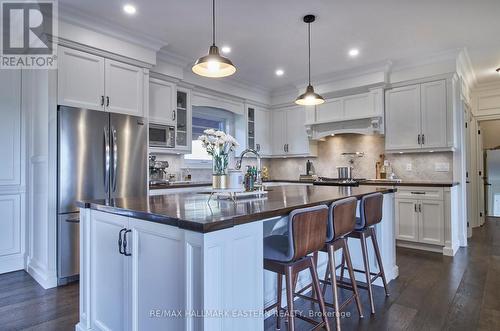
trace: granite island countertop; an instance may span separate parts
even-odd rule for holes
[[[262,198],[239,200],[236,203],[230,200],[216,199],[209,200],[207,192],[192,193],[194,192],[134,198],[121,198],[109,200],[98,200],[78,202],[79,207],[92,209],[109,213],[175,226],[180,228],[203,233],[215,231],[276,216],[286,216],[294,209],[329,203],[348,197],[355,197],[359,199],[363,196],[374,192],[391,193],[396,192],[395,188],[366,186],[360,187],[286,185],[267,188],[267,198]]]

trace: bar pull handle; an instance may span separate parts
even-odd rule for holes
[[[127,233],[131,232],[133,230],[128,229],[125,229],[123,243],[123,247],[124,255],[127,256],[131,256],[132,254],[127,252]]]
[[[104,127],[104,182],[105,192],[108,193],[109,191],[110,169],[110,145],[108,131],[107,127]]]
[[[419,212],[422,212],[422,208],[420,203],[419,206]]]
[[[421,136],[422,135],[418,134],[418,139],[417,137],[418,145],[421,145]]]
[[[420,195],[424,195],[427,193],[425,192],[420,192],[414,191],[416,192],[412,191],[411,194]]]
[[[417,212],[418,212],[417,208],[417,204],[414,204],[414,211]]]
[[[425,134],[422,134],[422,145],[425,145]]]
[[[113,190],[111,191],[115,192],[116,191],[117,181],[117,174],[118,154],[118,145],[116,131],[113,127],[112,130],[112,134],[113,154],[113,171],[112,184]]]
[[[65,221],[69,223],[80,223],[79,217],[77,216],[78,217],[74,217],[66,219]]]
[[[124,254],[123,245],[122,234],[122,233],[127,230],[124,228],[125,229],[121,229],[119,233],[118,245],[119,247],[119,253],[123,255]]]
[[[101,106],[104,106],[104,102],[106,102],[104,100],[105,98],[103,94],[101,97]]]
[[[175,108],[172,112],[172,120],[175,121],[176,119],[176,113]]]
[[[109,96],[106,96],[106,107],[109,107],[110,103],[110,99]]]

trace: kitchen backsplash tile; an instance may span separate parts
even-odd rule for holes
[[[328,138],[324,141],[319,142],[318,149],[318,158],[284,158],[272,159],[270,163],[270,177],[276,179],[297,180],[300,174],[305,174],[306,160],[310,159],[314,165],[315,173],[320,176],[329,177],[337,177],[336,167],[349,165],[352,158],[353,172],[355,178],[375,178],[376,173],[375,164],[379,159],[380,154],[384,154],[385,137],[375,135],[371,136],[352,134],[344,134]],[[425,180],[452,181],[453,157],[451,152],[434,153],[425,153],[387,154],[386,158],[391,164],[393,170],[398,177],[405,180]],[[449,171],[435,171],[435,163],[449,164]],[[364,152],[364,157],[353,157],[341,156],[345,152]],[[407,164],[411,164],[411,170],[407,170]]]

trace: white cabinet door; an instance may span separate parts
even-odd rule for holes
[[[324,122],[331,121],[333,122],[342,120],[343,116],[343,102],[342,98],[336,98],[334,99],[327,99],[324,104],[316,106],[316,120],[319,122]]]
[[[0,143],[0,185],[21,185],[21,70],[2,70],[0,76]]]
[[[432,82],[421,84],[421,103],[422,125],[422,148],[430,148],[447,147],[447,113],[446,90],[446,83],[445,79],[440,81]]]
[[[417,242],[419,240],[418,231],[418,220],[417,201],[409,199],[396,199],[395,209],[396,223],[396,238],[400,240],[411,241]]]
[[[176,125],[176,102],[177,96],[175,84],[157,79],[151,79],[149,85],[149,121],[152,123],[157,123],[171,125]]]
[[[21,210],[20,203],[20,194],[15,195],[0,195],[0,212],[1,218],[0,229],[0,257],[10,255],[21,253],[21,218],[20,214]],[[4,266],[0,266],[0,272],[6,272],[10,270],[5,270]]]
[[[286,111],[286,134],[287,154],[293,154],[297,155],[310,153],[310,145],[305,126],[306,120],[306,108],[299,106],[298,107],[294,107]]]
[[[143,108],[144,104],[143,93],[144,95],[144,73],[143,69],[138,67],[116,61],[105,59],[105,77],[106,109],[111,112],[119,113],[138,116],[144,116]]]
[[[273,155],[285,155],[285,136],[286,116],[285,111],[281,110],[279,111],[271,111],[271,123],[272,127],[271,131],[272,147],[272,151]]]
[[[104,58],[83,52],[59,46],[58,49],[58,104],[68,106],[92,109],[97,110],[104,110],[104,99],[105,95],[104,88]]]
[[[180,257],[183,253],[183,237],[180,229],[166,225],[131,219],[129,226],[132,230],[133,237],[131,285],[132,293],[132,330],[136,331],[145,330],[184,330],[184,318],[179,317],[151,318],[150,311],[156,309],[164,311],[185,311],[185,277],[183,271],[184,266]]]
[[[419,204],[419,241],[423,243],[438,245],[444,245],[444,206],[442,201],[422,200],[418,202]]]
[[[421,131],[420,91],[420,85],[411,85],[386,91],[386,135],[385,137],[387,150],[408,149],[417,149],[421,148],[418,138]]]
[[[92,210],[93,220],[90,226],[90,263],[91,305],[92,309],[91,314],[91,325],[94,330],[127,330],[128,320],[130,317],[129,311],[130,301],[130,292],[128,284],[129,273],[128,268],[129,258],[119,253],[118,239],[120,231],[128,226],[128,218],[107,213],[99,212]],[[131,240],[130,232],[127,237]]]
[[[271,117],[270,113],[271,112],[257,108],[255,110],[255,146],[258,152],[262,155],[269,155],[272,153],[272,149],[270,135],[270,121]]]

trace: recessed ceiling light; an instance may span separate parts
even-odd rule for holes
[[[359,50],[357,49],[353,49],[349,50],[349,56],[354,57],[358,56],[359,54]]]
[[[279,76],[283,76],[284,74],[284,70],[280,69],[277,69],[275,72],[276,75]]]
[[[123,10],[126,14],[130,15],[134,15],[136,12],[136,7],[131,4],[126,4],[123,6]]]
[[[231,51],[231,47],[227,46],[223,46],[221,49],[222,52],[226,54],[230,53]]]

